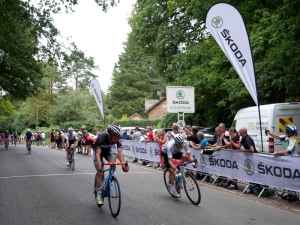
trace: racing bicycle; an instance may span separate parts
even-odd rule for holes
[[[111,163],[105,162],[104,165],[108,165],[111,166],[107,169],[103,170],[102,183],[102,190],[103,188],[102,195],[102,201],[104,204],[104,198],[107,197],[108,199],[110,211],[112,215],[112,216],[116,218],[119,214],[121,206],[121,193],[119,183],[117,179],[114,175],[114,167],[115,165],[119,165],[124,166],[122,165],[128,166],[128,163],[121,162]],[[96,178],[97,174],[96,173],[94,184],[94,190],[95,198],[97,197],[96,182]],[[106,171],[110,171],[109,172],[108,176],[105,177],[105,173]],[[97,205],[100,209],[103,206],[97,204]]]
[[[5,144],[5,149],[8,150],[9,143],[9,139],[6,139],[4,140]]]
[[[75,168],[75,158],[74,149],[76,149],[76,147],[74,148],[68,148],[70,149],[69,160],[69,168],[72,169],[73,172]]]
[[[175,183],[176,191],[180,194],[181,190],[184,188],[186,194],[191,203],[195,205],[199,205],[201,200],[201,194],[200,189],[193,175],[189,173],[186,169],[186,165],[191,163],[195,161],[197,165],[197,160],[192,160],[194,161],[183,162],[182,164],[178,165],[177,166],[178,174],[174,174],[176,175],[181,174],[179,180],[175,179]],[[167,189],[167,190],[171,196],[175,198],[172,191],[171,186],[169,179],[169,173],[168,169],[164,169],[164,182]]]
[[[32,140],[30,140],[27,142],[27,146],[28,154],[32,155],[31,154],[31,148]]]

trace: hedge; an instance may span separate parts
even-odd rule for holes
[[[151,126],[155,128],[159,124],[160,120],[161,119],[157,119],[153,120],[117,120],[113,121],[113,124],[123,127],[133,127],[137,126],[145,128],[148,126]]]

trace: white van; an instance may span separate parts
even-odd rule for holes
[[[293,124],[300,128],[300,102],[293,102],[291,103],[281,103],[265,105],[261,105],[260,108],[262,130],[263,142],[263,152],[271,152],[283,150],[283,143],[279,139],[275,139],[265,134],[265,128],[276,134],[283,135],[285,134],[284,125],[287,124]],[[252,137],[255,143],[257,149],[262,150],[261,141],[261,136],[260,131],[259,120],[258,107],[256,106],[242,109],[238,111],[234,119],[232,126],[235,127],[237,131],[242,127],[246,127],[248,131],[248,135]],[[298,144],[298,153],[299,155],[300,149]],[[300,137],[298,139],[300,142]]]

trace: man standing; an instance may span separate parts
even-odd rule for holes
[[[253,139],[247,134],[247,129],[246,127],[242,127],[241,129],[240,127],[239,133],[242,138],[240,143],[234,143],[232,140],[230,141],[233,146],[237,148],[241,148],[243,145],[243,147],[242,151],[247,152],[253,153],[257,153]]]
[[[128,136],[132,139],[132,141],[137,142],[139,142],[140,141],[141,133],[138,126],[135,127],[135,132],[131,135]],[[138,158],[136,158],[131,162],[134,163],[138,162]]]

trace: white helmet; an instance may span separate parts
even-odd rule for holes
[[[174,137],[175,144],[183,144],[184,141],[184,137],[180,134],[176,134]]]

